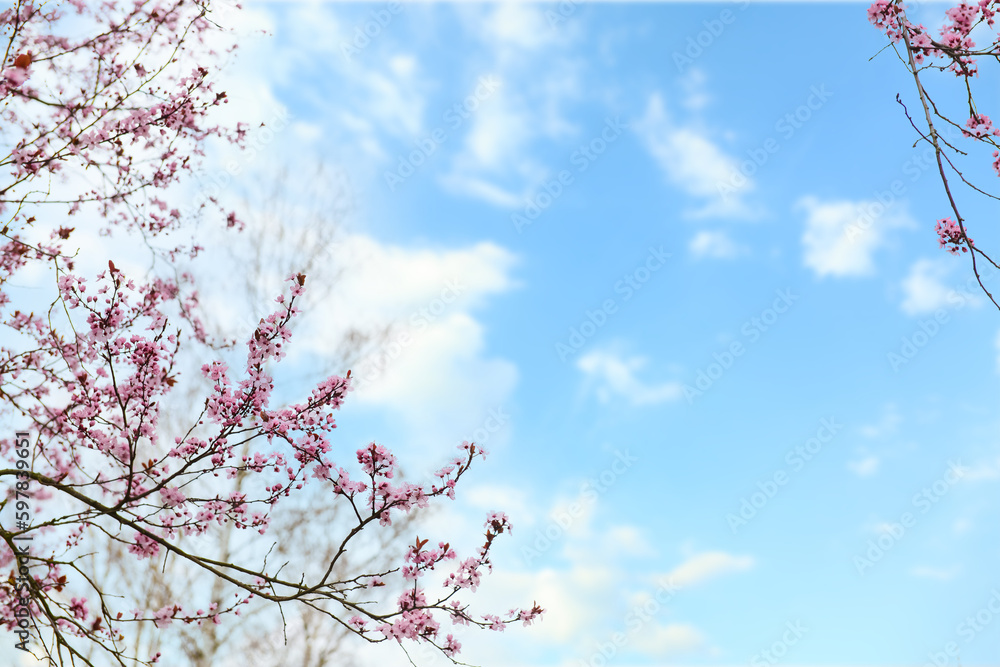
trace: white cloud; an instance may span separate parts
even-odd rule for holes
[[[313,71],[313,76],[320,76],[325,69],[325,78],[336,80],[337,84],[329,90],[311,89],[302,92],[317,106],[324,109],[327,118],[332,110],[358,112],[374,121],[383,132],[404,140],[416,139],[423,132],[423,117],[426,104],[426,92],[434,85],[421,77],[420,62],[414,54],[400,50],[392,38],[392,30],[383,30],[362,49],[345,53],[344,46],[354,46],[356,28],[363,26],[370,17],[363,16],[348,24],[338,17],[336,9],[316,3],[293,4],[287,23],[288,34],[278,34],[281,51],[276,51],[275,44],[269,44],[268,56],[283,59],[289,69],[288,78],[300,77],[303,72]],[[328,123],[328,129],[335,129],[336,123]],[[315,72],[320,62],[323,70]]]
[[[858,476],[869,476],[875,473],[879,466],[880,461],[878,457],[872,455],[868,455],[859,460],[847,462],[847,467]]]
[[[377,194],[386,190],[386,176],[419,147],[436,146],[418,170],[435,178],[447,190],[505,208],[519,207],[548,174],[548,168],[532,157],[538,140],[569,137],[579,129],[566,118],[565,103],[584,94],[579,78],[583,61],[568,50],[579,31],[569,26],[555,31],[548,25],[543,8],[520,3],[491,6],[464,4],[455,8],[463,27],[483,48],[468,56],[455,89],[444,89],[427,75],[421,53],[402,40],[409,26],[393,23],[361,47],[354,46],[356,32],[371,16],[345,20],[338,10],[316,2],[293,6],[274,38],[259,46],[251,39],[239,50],[236,64],[225,71],[223,86],[238,103],[227,106],[243,120],[263,115],[263,111],[248,115],[246,109],[276,107],[275,85],[297,88],[301,98],[293,122],[322,123],[306,129],[308,142],[281,142],[288,153],[308,146],[335,164],[349,165],[357,178]],[[452,117],[428,115],[429,104],[443,102],[445,107],[465,102],[487,74],[500,81],[530,82],[510,89],[501,85],[455,125]],[[408,7],[406,22],[426,21],[423,32],[442,28],[435,14]],[[274,31],[276,11],[258,10]],[[329,86],[300,86],[302,80],[325,80]],[[436,130],[446,133],[443,143],[430,138]]]
[[[568,566],[561,568],[546,567],[533,571],[516,571],[498,564],[493,574],[484,578],[476,602],[484,608],[499,608],[525,600],[537,600],[547,611],[541,625],[518,629],[524,639],[540,648],[578,646],[578,656],[585,658],[593,648],[593,636],[608,636],[621,630],[621,617],[609,615],[608,610],[628,605],[633,609],[637,596],[626,596],[625,592],[634,581],[622,559],[636,556],[635,551],[625,550],[610,551],[603,546],[608,540],[606,530],[586,535],[568,535],[564,538],[573,545],[565,551],[569,561]],[[645,625],[639,633],[628,635],[628,649],[657,657],[706,650],[704,634],[690,623],[674,622],[662,624],[654,620]],[[495,664],[522,664],[516,660],[519,646],[497,646],[491,655]],[[466,635],[477,647],[470,646],[469,660],[483,639]],[[631,531],[611,530],[612,540]],[[643,588],[647,597],[655,585]],[[478,665],[482,661],[470,660]],[[659,614],[670,614],[665,610]]]
[[[440,182],[445,188],[451,192],[478,198],[498,207],[515,208],[521,205],[524,201],[524,195],[511,192],[485,179],[458,172],[453,172],[441,177]]]
[[[384,167],[395,168],[398,155],[409,153],[417,140],[426,138],[425,117],[428,96],[437,84],[424,74],[419,57],[396,42],[393,30],[384,29],[360,49],[354,46],[355,33],[371,16],[362,16],[354,21],[345,21],[342,12],[323,3],[307,2],[279,8],[258,6],[230,13],[242,27],[238,32],[240,48],[234,53],[233,62],[221,71],[218,88],[227,91],[229,104],[220,106],[214,117],[224,123],[247,122],[252,129],[274,117],[275,110],[281,108],[276,91],[279,87],[297,90],[297,99],[290,126],[300,141],[289,140],[287,133],[268,147],[266,160],[276,153],[302,161],[303,153],[320,155],[331,164],[348,164],[359,179],[374,180],[379,189],[386,187],[383,178]],[[220,147],[217,162],[222,165],[232,158],[233,148]],[[303,82],[317,80],[330,82],[320,87]],[[278,14],[284,14],[287,20],[278,21]]]
[[[730,259],[746,252],[747,249],[735,243],[727,232],[721,230],[713,231],[704,230],[697,233],[689,244],[690,251],[697,258]]]
[[[650,627],[645,627],[632,641],[630,646],[650,657],[662,659],[700,649],[705,646],[705,637],[695,626],[688,624],[672,623],[670,624],[655,624]]]
[[[960,466],[963,472],[961,479],[963,481],[968,481],[991,480],[1000,478],[1000,456],[992,461],[982,461],[969,466],[964,465]]]
[[[538,641],[549,644],[564,645],[582,640],[586,635],[585,628],[592,627],[601,620],[601,607],[592,603],[596,599],[605,599],[613,590],[619,578],[612,568],[600,565],[575,564],[568,569],[560,570],[549,568],[530,573],[516,573],[508,572],[490,582],[500,588],[522,592],[521,597],[528,600],[534,599],[545,602],[546,615],[541,625],[531,635]]]
[[[350,259],[352,270],[343,279],[345,293],[368,313],[376,313],[383,317],[389,315],[411,315],[437,298],[451,285],[460,294],[455,303],[463,308],[480,305],[486,295],[505,292],[515,285],[508,273],[516,262],[515,256],[502,247],[490,242],[481,242],[468,248],[449,250],[426,248],[415,249],[384,244],[368,236],[354,235],[345,238],[336,248],[333,263],[342,265]]]
[[[613,525],[605,532],[606,540],[620,554],[634,556],[649,556],[654,555],[655,551],[643,535],[642,528],[630,525]]]
[[[865,525],[865,529],[870,532],[880,535],[890,535],[894,536],[898,533],[898,528],[892,521],[875,521]]]
[[[895,405],[891,403],[884,405],[882,414],[877,423],[862,425],[859,429],[862,435],[868,438],[880,438],[895,432],[902,419]]]
[[[483,510],[487,509],[509,510],[515,530],[494,553],[494,572],[484,577],[473,602],[483,612],[538,602],[547,610],[542,623],[518,630],[519,642],[493,642],[488,633],[469,632],[462,635],[463,658],[473,664],[523,664],[524,653],[578,647],[577,656],[583,658],[595,649],[591,638],[622,631],[621,619],[629,610],[648,603],[669,580],[660,573],[640,567],[644,560],[657,556],[643,526],[601,521],[600,504],[589,499],[560,497],[540,509],[537,500],[504,486],[491,485],[462,491],[471,502],[447,504],[429,516],[419,536],[451,542],[461,556],[481,544]],[[674,619],[667,600],[657,597],[658,610],[638,634],[629,634],[629,648],[653,656],[707,650],[702,633],[683,619]],[[753,559],[710,551],[685,560],[671,573],[677,585],[697,585],[723,574],[748,569]],[[540,522],[521,521],[516,514],[530,511]]]
[[[515,285],[508,274],[515,258],[508,251],[489,242],[458,250],[409,249],[382,245],[367,237],[354,237],[341,246],[338,256],[358,267],[342,279],[338,290],[345,298],[333,300],[311,330],[308,339],[314,350],[320,350],[331,334],[346,323],[370,321],[401,322],[399,328],[363,362],[357,365],[357,373],[365,385],[352,397],[362,404],[383,406],[406,418],[427,441],[437,438],[447,442],[469,436],[485,422],[486,410],[507,404],[518,377],[516,365],[502,359],[489,357],[485,348],[484,328],[471,313],[488,295],[507,291]]]
[[[225,3],[219,3],[213,6],[224,11],[213,11],[213,19],[224,27],[223,31],[208,31],[210,45],[222,53],[232,40],[240,45],[234,53],[234,62],[219,71],[224,83],[217,87],[227,93],[228,103],[217,107],[217,122],[234,127],[238,121],[246,122],[251,128],[267,121],[279,104],[272,92],[266,76],[262,76],[261,66],[265,57],[264,53],[274,42],[264,35],[273,34],[276,24],[272,13],[259,6],[245,7],[239,10],[228,9]]]
[[[505,403],[516,382],[518,374],[515,365],[505,360],[484,358],[483,327],[466,313],[454,313],[429,326],[414,343],[388,364],[382,376],[371,382],[355,397],[359,402],[385,406],[422,423],[436,421],[441,415],[440,405],[448,404],[447,413],[459,419],[452,423],[457,435],[476,428],[478,417],[472,421],[465,415],[479,415],[485,408]],[[432,420],[424,418],[430,413],[438,413]]]
[[[532,119],[522,110],[511,108],[509,99],[503,95],[504,87],[502,84],[475,112],[474,119],[465,138],[465,148],[471,163],[486,169],[495,169],[510,161],[524,150],[524,145],[531,136],[530,126]]]
[[[805,228],[802,239],[804,250],[803,263],[819,277],[830,275],[837,277],[871,275],[874,271],[873,255],[875,251],[887,242],[886,232],[892,229],[915,226],[907,216],[891,208],[880,216],[871,216],[872,206],[882,206],[879,202],[867,201],[838,201],[822,202],[810,195],[798,200],[795,209],[805,209],[806,215]]]
[[[381,129],[405,141],[411,141],[421,137],[424,133],[423,124],[423,110],[426,104],[425,96],[421,90],[423,86],[417,76],[418,70],[414,63],[404,68],[398,67],[399,59],[393,59],[385,68],[389,71],[384,72],[371,68],[350,77],[353,84],[360,89],[357,94],[368,98],[361,104],[367,115],[374,117]],[[390,63],[397,62],[397,67]]]
[[[474,314],[491,295],[506,292],[516,285],[509,274],[516,260],[513,254],[496,244],[484,242],[462,248],[405,247],[388,244],[363,234],[344,231],[324,244],[306,234],[303,248],[282,246],[278,239],[289,235],[277,221],[263,231],[273,241],[273,249],[259,251],[277,253],[276,261],[263,261],[262,267],[274,266],[256,275],[268,300],[282,290],[288,258],[314,261],[314,267],[307,272],[306,299],[314,292],[321,301],[310,301],[298,319],[285,368],[296,368],[307,374],[345,373],[347,368],[330,368],[330,360],[338,359],[340,345],[353,330],[368,332],[389,329],[386,339],[371,344],[351,367],[356,383],[348,403],[386,410],[399,417],[415,435],[407,443],[415,447],[435,443],[434,447],[450,449],[464,438],[480,440],[483,433],[497,441],[506,437],[506,424],[487,423],[489,412],[508,405],[519,374],[514,363],[488,354],[484,327]],[[215,318],[238,330],[230,335],[247,335],[256,321],[252,303],[227,280],[207,281],[201,298]],[[233,264],[222,250],[226,243],[207,243],[205,262],[223,273]],[[258,244],[260,230],[250,230],[227,243]],[[289,220],[306,220],[306,214],[298,215],[296,199]]]
[[[598,398],[603,402],[609,402],[613,395],[623,396],[634,405],[651,405],[676,400],[682,396],[682,385],[678,382],[667,382],[651,385],[646,384],[635,377],[635,373],[647,364],[647,360],[640,357],[624,359],[610,351],[595,351],[582,356],[577,362],[577,367],[583,371],[589,384],[595,385]]]
[[[951,581],[958,573],[960,568],[954,567],[946,569],[940,568],[935,568],[927,566],[915,566],[910,569],[910,574],[916,577],[936,579],[942,581]]]
[[[408,77],[413,75],[417,70],[417,62],[415,57],[411,55],[396,55],[389,58],[388,62],[389,68],[393,73],[400,77]]]
[[[484,48],[482,55],[470,64],[479,70],[491,72],[500,82],[517,81],[520,85],[501,85],[453,131],[458,149],[450,158],[438,181],[451,192],[474,197],[503,208],[517,208],[540,185],[550,170],[533,156],[535,146],[541,141],[573,136],[579,129],[566,118],[563,108],[567,100],[574,100],[582,94],[580,79],[581,60],[569,56],[569,47],[575,40],[576,30],[552,30],[545,17],[544,8],[525,3],[501,3],[494,6],[462,4],[455,8],[466,29]]]
[[[727,573],[744,571],[753,567],[755,563],[754,558],[750,556],[737,556],[721,551],[708,551],[696,555],[688,559],[665,576],[665,580],[680,588],[684,588],[694,586]]]
[[[682,126],[668,117],[662,97],[654,93],[650,98],[645,114],[634,126],[645,146],[664,172],[668,181],[693,197],[707,201],[701,208],[685,212],[689,217],[698,218],[718,217],[729,218],[751,218],[755,215],[742,200],[742,196],[754,189],[754,182],[748,178],[743,181],[733,181],[734,174],[738,174],[739,166],[738,160],[728,155],[713,142],[708,132],[691,126]],[[732,193],[724,192],[727,186],[733,189]]]
[[[493,7],[491,13],[482,24],[480,35],[497,48],[515,48],[520,51],[535,51],[552,43],[558,37],[548,24],[541,8],[525,3],[501,3]]]
[[[953,265],[943,260],[919,259],[911,266],[909,274],[902,282],[902,286],[905,297],[901,305],[902,310],[909,315],[920,315],[932,312],[948,304],[948,295],[952,290],[944,285],[942,281],[950,274]]]
[[[704,135],[690,128],[676,127],[667,116],[662,98],[654,93],[648,104],[646,114],[639,124],[648,149],[658,161],[670,180],[692,195],[703,197],[715,196],[718,192],[718,183],[724,181],[737,166],[735,159],[727,156]]]

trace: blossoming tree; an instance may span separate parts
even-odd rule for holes
[[[293,272],[275,306],[241,346],[211,338],[202,323],[195,279],[177,269],[177,260],[200,254],[190,215],[171,205],[170,194],[197,165],[209,140],[246,141],[246,124],[230,129],[211,124],[212,109],[226,103],[226,93],[213,91],[211,63],[222,57],[209,3],[203,0],[16,2],[0,13],[4,51],[0,72],[0,198],[0,414],[13,430],[0,436],[0,569],[0,616],[20,644],[56,664],[153,664],[161,656],[133,654],[124,640],[126,629],[141,627],[163,632],[172,624],[221,623],[248,604],[304,604],[367,641],[422,642],[454,659],[461,644],[439,626],[444,621],[500,630],[512,623],[529,624],[543,613],[538,605],[501,614],[475,614],[464,600],[491,568],[490,554],[496,537],[512,528],[506,516],[496,511],[485,518],[485,541],[475,554],[460,560],[450,544],[415,538],[399,563],[372,571],[363,562],[347,577],[340,568],[364,531],[378,531],[439,497],[454,498],[456,484],[485,452],[470,442],[426,484],[397,482],[394,454],[375,442],[359,448],[350,465],[333,454],[334,413],[351,392],[351,374],[329,376],[297,403],[277,405],[272,367],[286,355],[307,275]],[[272,517],[306,488],[319,486],[354,518],[324,567],[311,578],[289,576],[268,559],[267,546],[222,560],[191,538],[232,526],[264,541]],[[82,555],[111,549],[114,544],[152,569],[173,558],[214,581],[200,599],[168,600],[152,609],[112,588]],[[183,354],[195,347],[216,357],[200,369],[209,391],[190,407],[189,423],[169,443],[163,437],[162,410],[182,378]],[[72,244],[99,231],[111,242],[134,240],[149,257],[150,271],[128,275],[109,258],[105,270],[86,276]],[[195,210],[195,218],[222,218],[235,234],[242,222],[211,196]],[[406,586],[393,605],[380,604],[371,592],[394,578]],[[429,586],[431,570],[445,569],[454,562],[435,593]],[[234,371],[223,357],[240,351],[240,368]],[[240,478],[238,493],[220,482]]]
[[[868,9],[868,20],[888,36],[893,46],[902,42],[905,51],[899,56],[913,76],[927,129],[920,129],[903,105],[907,117],[924,142],[928,142],[934,149],[938,169],[953,216],[938,219],[936,227],[940,245],[952,253],[969,253],[974,273],[982,289],[996,306],[1000,305],[983,283],[978,260],[982,260],[998,270],[1000,266],[969,237],[965,219],[960,212],[956,194],[952,190],[948,177],[948,169],[970,188],[995,201],[1000,201],[1000,197],[988,193],[972,184],[955,165],[948,152],[966,154],[942,135],[937,122],[961,131],[961,136],[997,149],[992,151],[992,168],[1000,177],[1000,127],[995,126],[989,116],[979,112],[973,96],[971,80],[979,75],[978,58],[993,58],[1000,65],[1000,34],[986,48],[978,48],[971,36],[972,30],[984,24],[992,30],[995,26],[995,17],[1000,8],[1000,0],[979,0],[975,3],[962,2],[946,11],[947,20],[935,40],[925,26],[912,23],[907,17],[905,4],[900,0],[877,0]],[[930,70],[947,71],[962,79],[967,96],[963,103],[969,111],[963,126],[947,117],[931,96],[922,77]]]

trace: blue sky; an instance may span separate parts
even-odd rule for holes
[[[376,378],[369,358],[354,373],[367,380],[338,418],[345,458],[371,438],[395,449],[413,477],[432,469],[463,439],[479,439],[492,452],[455,503],[435,519],[433,536],[472,549],[485,511],[506,510],[516,529],[498,545],[495,575],[481,590],[484,612],[537,601],[549,610],[543,624],[492,636],[463,635],[465,660],[481,665],[600,666],[602,646],[614,665],[927,665],[953,641],[965,665],[994,664],[1000,645],[1000,588],[998,385],[998,316],[971,283],[969,260],[938,249],[933,221],[947,214],[942,187],[894,96],[918,111],[911,78],[890,49],[871,59],[887,42],[866,20],[866,4],[564,4],[356,4],[250,3],[235,24],[244,47],[223,79],[233,101],[226,114],[255,126],[288,115],[254,157],[237,157],[248,173],[290,163],[289,198],[315,159],[344,172],[354,207],[334,256],[346,275],[299,339],[298,369],[312,368],[349,323],[396,324]],[[972,237],[985,248],[998,234],[987,223],[997,210],[969,190],[959,192]],[[985,149],[975,146],[966,164],[969,178],[995,191]],[[976,100],[985,114],[997,104],[996,72],[984,64]],[[928,77],[944,107],[964,121],[953,81]],[[922,3],[916,19],[936,28],[946,5]],[[678,588],[657,598],[657,583],[670,579]],[[372,38],[354,41],[367,22]]]

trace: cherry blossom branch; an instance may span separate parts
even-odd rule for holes
[[[962,4],[946,11],[951,24],[941,29],[941,41],[931,39],[925,27],[909,23],[902,0],[877,0],[868,10],[869,20],[887,34],[893,44],[902,40],[906,50],[905,64],[913,77],[928,129],[926,135],[918,129],[897,94],[897,99],[910,123],[922,138],[933,146],[939,174],[955,219],[947,218],[939,219],[936,228],[941,246],[953,253],[970,251],[973,272],[982,290],[999,310],[1000,306],[983,283],[977,263],[977,254],[998,269],[1000,266],[974,243],[967,233],[966,225],[949,183],[944,164],[945,160],[963,182],[974,190],[993,199],[1000,199],[971,184],[954,165],[943,150],[942,142],[957,152],[963,153],[941,138],[931,113],[960,130],[964,136],[1000,147],[991,135],[1000,137],[1000,128],[994,128],[989,117],[978,113],[973,99],[970,78],[978,75],[977,57],[992,56],[1000,63],[1000,38],[987,50],[973,50],[975,45],[969,35],[974,28],[984,22],[993,27],[995,14],[1000,5],[997,0],[982,0],[976,5]],[[970,116],[964,129],[940,113],[927,91],[920,77],[921,70],[932,67],[942,72],[947,70],[964,79]],[[940,57],[951,61],[947,67],[930,62],[922,67],[926,57]],[[995,151],[993,167],[1000,177],[1000,152]]]
[[[261,319],[248,339],[240,373],[230,372],[235,343],[218,346],[206,334],[193,278],[176,265],[179,255],[196,256],[201,246],[153,245],[194,220],[167,204],[167,191],[194,170],[212,136],[241,145],[247,133],[243,122],[231,131],[209,124],[209,113],[227,99],[212,89],[207,4],[190,0],[104,0],[98,8],[80,0],[55,0],[42,6],[19,0],[0,14],[0,27],[9,32],[0,69],[0,165],[10,176],[0,183],[0,215],[8,215],[0,233],[0,324],[7,334],[0,346],[0,411],[31,425],[34,442],[30,469],[12,465],[13,440],[0,437],[0,479],[8,483],[0,510],[17,494],[27,493],[44,508],[31,522],[0,520],[0,568],[9,568],[11,579],[0,582],[0,623],[15,628],[12,602],[20,599],[14,578],[24,572],[30,620],[49,662],[79,664],[156,664],[161,654],[146,656],[125,649],[125,629],[219,622],[254,601],[280,606],[291,601],[319,612],[366,641],[428,642],[454,661],[461,647],[451,634],[441,639],[439,618],[498,631],[515,622],[530,624],[543,613],[538,605],[504,615],[475,614],[455,597],[463,590],[475,591],[483,574],[493,570],[489,555],[495,538],[512,528],[502,512],[487,517],[485,542],[477,554],[458,563],[435,596],[417,581],[437,565],[458,557],[446,542],[431,550],[418,538],[401,562],[344,571],[348,552],[363,533],[386,529],[437,498],[455,498],[455,485],[486,452],[470,442],[425,485],[394,481],[396,457],[375,442],[356,450],[360,480],[330,458],[334,414],[351,390],[351,373],[326,377],[303,402],[274,407],[275,382],[268,367],[284,358],[306,275],[293,272],[275,310]],[[229,529],[266,534],[272,516],[309,483],[349,509],[354,519],[319,573],[296,576],[271,563],[273,548],[254,540],[249,556],[216,555],[188,538]],[[173,600],[129,602],[89,560],[121,546],[133,556],[133,568],[171,562],[211,579],[210,603],[199,608]],[[51,205],[66,206],[66,217],[86,210],[103,218],[102,235],[136,231],[151,260],[147,275],[129,277],[113,263],[91,280],[78,272],[76,253],[66,247],[76,230]],[[192,349],[210,352],[213,360],[200,368],[208,392],[194,403],[171,445],[165,443],[160,414],[182,373],[181,355]],[[30,269],[51,278],[54,294],[45,313],[10,288],[12,278]],[[394,604],[377,603],[374,592],[396,577],[406,586]],[[83,36],[64,34],[66,13],[76,13],[72,23]],[[237,232],[242,226],[231,211],[225,225]],[[33,543],[28,554],[17,549],[22,540]],[[57,182],[68,194],[53,194]]]

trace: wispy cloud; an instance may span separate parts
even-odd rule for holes
[[[736,556],[723,551],[708,551],[693,556],[668,573],[664,579],[681,588],[685,588],[697,585],[725,574],[749,570],[754,566],[756,560],[751,556]]]
[[[640,370],[647,364],[647,359],[640,357],[623,358],[612,351],[595,351],[582,356],[577,363],[577,367],[584,372],[589,384],[594,385],[599,399],[603,402],[609,402],[613,396],[622,396],[634,405],[651,405],[676,400],[682,396],[682,385],[678,382],[665,382],[657,384],[647,384],[636,378],[636,372]]]
[[[969,466],[962,466],[963,471],[962,480],[967,481],[992,480],[1000,478],[1000,457],[997,457],[993,460],[980,461]]]
[[[580,61],[570,55],[569,48],[574,42],[574,30],[553,31],[547,22],[544,8],[524,3],[502,3],[494,6],[461,5],[457,10],[469,35],[475,37],[482,48],[474,62],[503,81],[521,82],[530,81],[530,85],[504,85],[490,95],[459,130],[458,150],[451,157],[438,181],[450,192],[479,199],[498,207],[511,208],[519,206],[550,171],[534,155],[539,142],[572,136],[579,130],[567,117],[565,107],[581,95]]]
[[[734,194],[724,198],[719,185],[728,183],[732,174],[739,169],[738,160],[724,152],[712,139],[708,132],[693,125],[683,125],[670,118],[661,95],[655,92],[650,98],[644,115],[634,126],[646,148],[665,174],[667,181],[701,202],[698,208],[690,209],[685,213],[692,218],[752,218],[754,214],[741,197],[755,188],[751,178]]]
[[[868,438],[880,438],[895,432],[902,419],[895,405],[890,403],[882,407],[882,413],[877,422],[870,424],[864,424],[859,427],[860,434]]]
[[[862,477],[871,476],[877,471],[881,460],[877,456],[869,455],[860,459],[848,462],[847,467],[855,474]]]
[[[735,243],[726,231],[719,230],[711,231],[705,230],[697,233],[692,239],[689,245],[689,249],[694,257],[699,258],[731,259],[747,252],[746,248]]]
[[[920,315],[932,312],[948,304],[948,296],[951,290],[942,282],[951,272],[953,265],[943,260],[920,259],[914,262],[907,277],[902,282],[904,298],[901,304],[902,310],[909,315]]]
[[[635,649],[653,658],[662,659],[689,652],[702,648],[706,643],[706,638],[696,627],[690,624],[676,623],[668,624],[655,624],[643,630],[636,638],[633,645]]]
[[[452,172],[441,177],[440,182],[448,191],[477,198],[499,207],[510,208],[519,206],[523,201],[523,195],[512,192],[483,178],[459,172]]]

